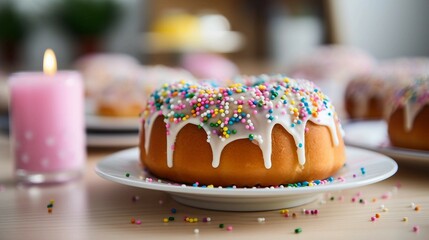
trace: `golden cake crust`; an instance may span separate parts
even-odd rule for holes
[[[388,134],[392,145],[399,147],[417,149],[425,150],[429,150],[429,129],[428,125],[429,121],[429,104],[426,104],[417,115],[415,118],[410,131],[407,131],[405,127],[405,119],[404,108],[401,107],[396,109],[389,118],[388,123]]]
[[[240,139],[227,144],[221,155],[220,164],[216,169],[212,165],[212,151],[207,141],[207,135],[203,129],[199,129],[196,125],[188,124],[177,135],[173,158],[174,166],[170,168],[167,164],[167,141],[165,124],[162,117],[158,117],[153,124],[148,152],[145,149],[145,136],[143,126],[140,136],[140,158],[144,167],[158,177],[181,183],[191,184],[197,182],[205,185],[212,184],[216,186],[228,186],[232,185],[241,186],[274,186],[282,184],[328,178],[342,167],[345,162],[345,150],[343,141],[337,123],[337,129],[339,144],[335,147],[328,127],[307,122],[308,131],[305,135],[306,147],[305,155],[307,160],[304,166],[300,165],[297,159],[297,148],[291,135],[279,123],[274,127],[272,133],[272,167],[267,169],[264,164],[260,147],[247,139]]]

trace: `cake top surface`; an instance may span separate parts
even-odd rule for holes
[[[413,82],[412,83],[405,87],[397,91],[394,97],[394,102],[395,106],[404,106],[407,104],[413,104],[424,105],[429,103],[429,78],[428,76],[420,78],[416,79],[415,78]]]
[[[312,117],[317,117],[320,112],[327,111],[334,115],[334,109],[328,97],[312,82],[301,79],[292,79],[282,75],[263,75],[255,77],[244,77],[242,83],[236,83],[226,87],[214,87],[208,84],[194,84],[183,81],[167,84],[152,93],[143,115],[143,119],[152,113],[159,112],[173,125],[194,118],[198,119],[201,125],[208,125],[213,129],[217,129],[216,134],[222,138],[228,138],[231,134],[235,134],[234,127],[241,124],[249,131],[255,130],[255,115],[263,114],[266,122],[270,123],[281,115],[288,115],[292,121],[292,126],[298,125]]]

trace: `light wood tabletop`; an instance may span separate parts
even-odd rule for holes
[[[289,217],[285,217],[279,210],[256,212],[232,212],[205,210],[186,206],[175,202],[167,193],[123,185],[105,180],[96,175],[94,168],[97,162],[119,149],[88,149],[88,156],[85,173],[82,178],[65,184],[49,185],[23,185],[15,182],[13,175],[13,160],[9,151],[10,145],[8,137],[3,134],[0,139],[0,239],[264,239],[425,239],[429,239],[429,167],[429,163],[420,165],[406,164],[404,160],[398,161],[399,169],[395,175],[383,181],[363,187],[327,193],[320,199],[305,205],[289,209]],[[186,216],[198,218],[199,222],[193,223],[182,220]],[[55,201],[53,211],[49,213],[47,207],[51,199]],[[303,209],[318,210],[318,214],[304,214]],[[174,221],[163,222],[163,218],[174,217]],[[208,222],[202,220],[208,217],[212,220]],[[135,224],[130,223],[132,218],[136,220]],[[370,220],[377,215],[375,222]],[[294,233],[299,228],[302,232]],[[219,228],[220,223],[225,228]]]

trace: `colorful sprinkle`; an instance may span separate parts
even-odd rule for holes
[[[48,213],[52,213],[55,201],[54,200],[50,200],[48,204],[47,203]]]
[[[127,178],[130,177],[130,173],[126,173],[125,175]]]
[[[186,217],[185,216],[184,221],[191,223],[196,223],[200,220],[198,218],[194,217]]]
[[[300,228],[297,228],[293,231],[297,234],[298,234],[302,232],[302,228],[298,227]]]
[[[233,229],[234,228],[230,225],[231,226],[227,226],[226,230],[228,231],[232,231]]]
[[[280,214],[284,214],[289,213],[289,210],[287,209],[282,209],[281,211],[280,209]]]
[[[219,228],[224,228],[224,224],[222,222],[220,225],[219,223]]]
[[[198,228],[196,228],[195,230],[194,228],[194,233],[196,234],[200,234],[198,233],[200,232]]]
[[[420,227],[418,225],[414,225],[416,226],[413,226],[413,232],[417,232],[416,233],[420,231]]]

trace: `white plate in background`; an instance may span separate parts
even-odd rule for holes
[[[101,134],[93,133],[87,133],[86,138],[86,145],[90,147],[100,147],[105,148],[103,147],[125,148],[134,147],[138,145],[139,141],[139,137],[138,133],[121,134],[115,133],[116,134],[100,133]]]
[[[123,117],[107,117],[94,115],[90,114],[86,114],[85,119],[86,123],[86,127],[87,129],[98,130],[114,130],[118,131],[122,130],[127,131],[133,130],[138,131],[140,126],[140,119],[137,117],[133,118],[131,117],[127,118]]]
[[[346,144],[352,146],[358,147],[374,151],[381,153],[396,159],[401,159],[414,161],[424,163],[429,163],[429,151],[416,150],[412,149],[404,148],[400,148],[391,146],[388,139],[387,126],[386,121],[361,121],[349,122],[343,125],[345,133],[344,139]]]

